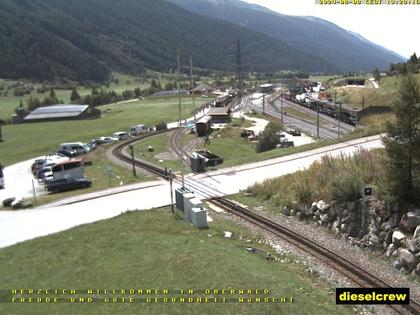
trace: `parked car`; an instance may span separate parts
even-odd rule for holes
[[[98,139],[94,139],[89,142],[90,145],[95,145],[96,147],[98,146],[106,143],[105,141],[99,138]]]
[[[45,178],[53,175],[52,168],[52,166],[47,166],[43,167],[37,171],[37,179],[40,180],[44,180]]]
[[[121,141],[121,140],[125,140],[129,138],[129,134],[125,132],[115,132],[112,136],[112,137],[117,138]]]
[[[92,185],[92,181],[90,179],[86,178],[74,178],[69,176],[61,178],[55,179],[50,180],[47,185],[47,190],[53,192],[57,192],[77,189],[90,187]]]
[[[113,144],[119,141],[119,139],[118,138],[110,137],[101,137],[100,140],[104,141],[104,144]]]
[[[77,155],[76,151],[70,150],[60,150],[56,151],[56,153],[61,155],[65,157],[72,158],[76,157]]]
[[[85,154],[89,152],[89,151],[82,142],[76,142],[74,143],[64,143],[60,144],[59,149],[60,150],[74,151],[79,155]]]

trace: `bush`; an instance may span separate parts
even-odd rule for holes
[[[280,138],[278,134],[282,129],[282,125],[280,123],[270,122],[269,122],[267,126],[265,128],[259,135],[259,139],[258,143],[256,147],[256,152],[259,153],[270,150],[271,150],[277,147],[275,146],[280,143]]]

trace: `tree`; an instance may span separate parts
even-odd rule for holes
[[[81,100],[81,98],[77,90],[78,89],[73,89],[70,97],[71,102],[77,102]]]
[[[373,72],[373,76],[375,80],[375,81],[379,82],[380,80],[380,73],[377,67]]]
[[[269,122],[265,128],[259,135],[259,141],[257,145],[256,150],[258,153],[270,150],[275,148],[278,143],[279,145],[280,141],[280,137],[278,133],[282,130],[282,125],[279,123]]]
[[[389,161],[389,169],[390,189],[392,195],[401,208],[408,205],[420,204],[420,198],[417,191],[420,187],[420,87],[416,79],[411,73],[401,79],[397,100],[394,102],[394,109],[396,121],[387,125],[387,135],[384,140],[386,150]]]
[[[57,99],[57,95],[56,97],[54,89],[51,89],[50,94],[50,98],[53,99]]]
[[[410,56],[409,63],[416,64],[418,61],[418,59],[416,54],[415,51],[411,57]]]

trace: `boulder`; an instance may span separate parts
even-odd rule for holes
[[[373,234],[369,234],[369,240],[368,242],[369,246],[375,246],[379,244],[380,242],[379,237],[377,235]]]
[[[397,261],[394,261],[393,265],[395,269],[400,270],[402,266],[402,264],[399,260],[395,260]]]
[[[399,246],[402,240],[406,238],[406,236],[401,232],[397,230],[393,232],[392,237],[392,241],[395,245]]]
[[[377,235],[378,233],[379,235],[380,229],[380,224],[378,222],[374,221],[370,224],[369,228],[371,232],[372,233]]]
[[[389,221],[382,223],[381,227],[381,231],[382,230],[386,232],[390,231],[392,227],[392,223]]]
[[[399,259],[401,262],[404,268],[409,272],[410,272],[415,268],[417,263],[416,260],[415,256],[408,250],[406,249],[401,249],[399,255]]]
[[[408,212],[406,216],[406,222],[409,229],[415,229],[419,224],[420,226],[420,213],[417,212],[419,211],[414,211],[416,212]]]
[[[420,251],[420,238],[415,238],[413,239],[407,240],[407,249],[414,254],[415,254]]]
[[[415,271],[416,275],[420,276],[420,263],[418,263],[415,269]]]
[[[346,231],[348,227],[348,225],[344,223],[342,223],[340,227],[341,232],[346,232]]]
[[[392,237],[393,231],[391,230],[389,231],[388,231],[386,236],[384,240],[386,243],[386,244],[390,244],[392,241]]]
[[[420,237],[420,225],[418,225],[415,230],[413,235],[413,239],[414,238]]]
[[[339,220],[335,220],[332,225],[331,229],[334,231],[340,230],[339,229],[340,224]]]
[[[283,207],[283,214],[287,216],[291,215],[290,214],[290,211],[287,207]]]
[[[388,233],[384,231],[382,231],[379,233],[379,237],[383,240],[387,240],[386,239]]]
[[[327,210],[328,206],[323,200],[319,200],[321,201],[318,201],[316,205],[317,206],[317,210],[318,208],[321,212],[325,212]]]
[[[385,255],[387,258],[391,257],[392,253],[394,252],[396,248],[395,245],[391,243],[388,247],[385,253]]]
[[[328,221],[329,217],[328,213],[324,213],[326,214],[322,214],[320,217],[320,220],[323,225],[326,225]]]

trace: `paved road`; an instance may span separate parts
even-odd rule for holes
[[[170,204],[169,184],[163,181],[151,182],[112,190],[113,195],[101,196],[107,192],[98,192],[88,196],[84,195],[70,199],[74,203],[60,206],[56,204],[32,210],[10,211],[0,211],[0,247],[4,247],[30,239],[65,230],[75,226],[113,217],[126,211],[148,209]],[[257,182],[296,171],[308,167],[315,161],[327,154],[334,156],[342,154],[351,154],[362,148],[367,149],[382,147],[381,136],[376,136],[347,142],[288,156],[274,159],[220,170],[204,174],[189,176],[186,179],[187,186],[198,188],[201,192],[197,193],[198,197],[203,197],[212,187],[212,194],[219,195],[236,193]],[[174,188],[179,187],[179,183],[175,183]],[[129,189],[130,191],[122,192]]]

